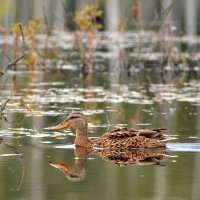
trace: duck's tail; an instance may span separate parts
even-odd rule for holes
[[[163,128],[158,128],[154,129],[151,130],[159,132],[166,131],[168,130],[164,128]]]
[[[176,137],[165,135],[165,139],[162,140],[167,142],[168,141],[179,139]]]

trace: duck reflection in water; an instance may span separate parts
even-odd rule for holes
[[[58,169],[63,172],[70,181],[77,182],[83,181],[85,179],[87,172],[87,163],[88,157],[90,154],[94,154],[111,163],[119,166],[152,165],[159,165],[164,166],[161,162],[162,159],[166,157],[175,157],[174,155],[170,155],[164,147],[162,148],[152,148],[144,149],[146,148],[140,149],[118,150],[112,151],[104,149],[97,149],[92,151],[88,151],[88,149],[83,147],[77,146],[76,147],[74,152],[75,154],[75,161],[74,165],[70,166],[64,164],[51,162],[50,165]]]
[[[85,179],[87,172],[87,163],[88,155],[92,152],[89,152],[87,148],[82,147],[78,147],[74,149],[75,157],[75,161],[74,165],[70,166],[63,164],[59,163],[55,163],[51,162],[50,165],[56,168],[57,168],[63,172],[69,180],[75,182],[79,182]]]

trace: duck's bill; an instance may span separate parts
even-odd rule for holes
[[[54,163],[50,162],[50,165],[56,168],[61,170],[66,171],[68,170],[68,166],[63,164],[58,163]]]
[[[67,128],[69,128],[69,127],[68,123],[62,123],[56,126],[51,128],[51,130],[55,131],[60,130]]]

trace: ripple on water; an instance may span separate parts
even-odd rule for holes
[[[24,100],[30,103],[40,103],[41,105],[45,105],[51,103],[68,103],[89,102],[94,102],[115,103],[119,103],[140,104],[151,104],[154,102],[151,100],[141,92],[141,93],[134,91],[129,91],[129,90],[114,92],[115,91],[106,90],[102,87],[91,87],[89,88],[52,88],[44,90],[34,89],[30,90],[34,93],[26,96],[28,97]],[[23,91],[26,92],[26,90]]]
[[[61,144],[59,145],[54,145],[53,148],[64,149],[75,149],[75,145],[73,144],[63,144],[65,145]]]
[[[159,95],[162,100],[173,101],[175,100],[180,102],[199,103],[200,101],[200,92],[199,94],[200,88],[200,84],[194,84],[194,85],[187,83],[181,88],[178,87],[174,84],[151,84],[149,91],[152,92],[157,95]],[[156,95],[155,100],[157,100],[157,96]]]
[[[179,152],[200,152],[200,143],[169,143],[168,145],[167,143],[167,147],[170,151]]]

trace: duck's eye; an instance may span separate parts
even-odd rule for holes
[[[78,116],[70,116],[72,117],[68,118],[68,120],[79,118]]]
[[[72,174],[67,174],[72,178],[79,178],[79,176]]]

